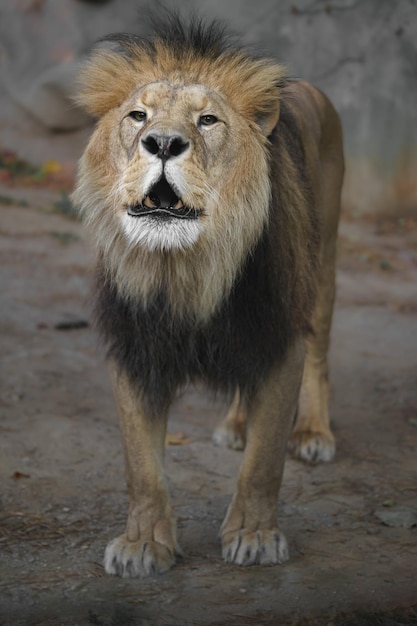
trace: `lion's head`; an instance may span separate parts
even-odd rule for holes
[[[196,22],[185,28],[174,17],[167,23],[160,23],[152,40],[127,35],[111,36],[93,52],[82,73],[79,101],[99,121],[81,162],[74,199],[91,231],[103,264],[123,293],[146,300],[158,290],[167,289],[173,308],[193,310],[203,318],[212,313],[230,289],[241,265],[260,237],[268,216],[270,197],[268,138],[279,117],[280,87],[286,75],[283,67],[270,60],[253,57],[238,47],[230,46],[221,29],[214,25],[204,28]]]

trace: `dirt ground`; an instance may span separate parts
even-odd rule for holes
[[[178,400],[172,412],[166,453],[168,474],[185,558],[167,574],[150,580],[123,580],[105,576],[101,562],[106,542],[124,529],[127,501],[119,430],[105,366],[94,332],[88,324],[91,256],[79,223],[65,215],[57,192],[6,187],[0,190],[1,354],[1,437],[0,468],[2,484],[0,511],[0,621],[1,625],[79,626],[318,624],[417,624],[417,222],[410,218],[374,220],[345,215],[340,228],[338,290],[331,351],[332,395],[331,409],[338,446],[335,462],[312,467],[288,458],[280,500],[280,524],[290,544],[291,560],[283,566],[242,568],[222,563],[218,531],[235,483],[241,453],[214,447],[210,435],[226,408],[220,401],[213,403],[203,390],[191,390]]]

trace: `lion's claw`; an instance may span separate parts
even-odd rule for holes
[[[325,433],[299,430],[293,432],[288,446],[291,453],[297,458],[311,463],[328,462],[334,458],[335,454],[335,442],[332,433]]]
[[[145,577],[163,573],[170,569],[175,563],[175,557],[174,550],[163,544],[153,541],[129,541],[124,533],[110,542],[107,546],[105,553],[104,562],[105,571],[109,574],[124,577]]]
[[[245,447],[245,435],[243,429],[239,430],[234,429],[230,424],[226,424],[223,422],[217,426],[213,434],[213,441],[216,445],[229,448],[235,450],[243,450]]]
[[[289,554],[287,542],[284,535],[277,528],[269,530],[248,531],[244,529],[237,531],[228,532],[223,535],[223,541],[222,555],[226,562],[232,562],[244,566],[257,564],[264,565],[268,565],[281,564],[288,560]]]

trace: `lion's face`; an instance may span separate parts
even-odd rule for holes
[[[207,227],[218,203],[224,181],[228,179],[243,147],[237,139],[245,135],[238,118],[218,93],[201,85],[188,85],[178,86],[165,82],[156,82],[142,88],[121,107],[119,125],[114,147],[118,152],[118,183],[120,190],[119,215],[124,233],[130,244],[143,246],[151,250],[168,250],[193,246]]]
[[[226,98],[214,90],[199,84],[176,84],[165,80],[145,85],[119,107],[104,117],[88,150],[90,171],[98,165],[101,170],[105,161],[111,158],[112,172],[100,181],[101,188],[112,185],[106,192],[107,197],[112,197],[112,215],[117,221],[112,228],[121,228],[128,246],[138,246],[150,251],[165,251],[193,247],[201,237],[218,234],[218,229],[230,228],[236,219],[247,227],[258,210],[258,223],[256,236],[264,223],[269,198],[265,183],[268,177],[264,135],[254,121],[246,119],[236,112]],[[245,214],[252,213],[252,219]]]
[[[179,307],[191,306],[190,297],[195,298],[195,308],[202,306],[206,313],[214,309],[232,284],[238,269],[260,236],[268,217],[270,198],[268,135],[279,117],[279,91],[277,83],[283,74],[282,67],[227,54],[217,60],[171,57],[168,49],[162,48],[156,56],[149,57],[140,47],[129,49],[129,56],[100,51],[87,68],[84,76],[85,88],[80,101],[100,118],[80,165],[77,187],[74,197],[92,233],[102,258],[123,291],[140,293],[144,299],[166,282],[165,277],[169,273],[173,301],[182,303]]]

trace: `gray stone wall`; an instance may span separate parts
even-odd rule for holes
[[[244,41],[274,56],[287,65],[291,75],[311,80],[330,96],[341,116],[344,128],[347,165],[344,204],[347,209],[365,212],[391,210],[400,214],[417,208],[417,0],[227,0],[168,0],[165,5],[178,8],[185,14],[194,9],[204,16],[225,20]],[[30,131],[33,135],[51,132],[64,131],[74,130],[86,125],[89,121],[69,103],[79,62],[94,39],[109,32],[140,29],[141,2],[136,0],[110,0],[106,2],[74,0],[3,0],[0,4],[0,146],[14,140],[10,128]]]

